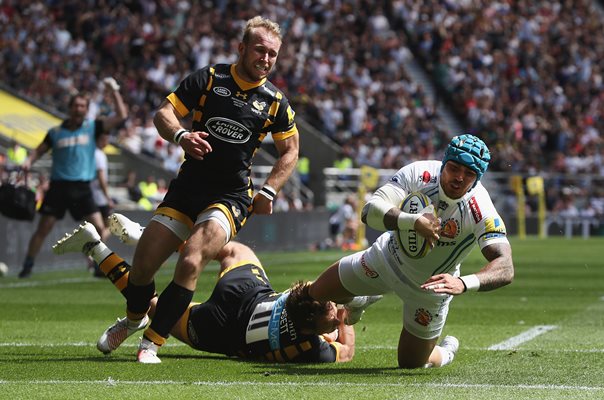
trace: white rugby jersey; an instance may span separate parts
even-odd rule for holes
[[[392,278],[414,287],[421,285],[431,276],[441,273],[448,273],[455,276],[459,276],[461,264],[477,243],[482,248],[493,243],[508,243],[504,222],[497,212],[487,191],[480,182],[462,198],[454,200],[447,197],[440,185],[440,174],[442,162],[434,160],[414,162],[400,169],[387,184],[394,188],[400,196],[400,203],[392,205],[399,207],[406,195],[412,192],[421,192],[430,198],[441,221],[442,229],[438,243],[425,257],[418,259],[411,259],[403,253],[396,231],[389,231],[380,236],[372,246],[363,255],[370,269],[373,265],[377,269],[387,273]]]

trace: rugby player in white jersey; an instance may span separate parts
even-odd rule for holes
[[[506,236],[505,226],[490,197],[480,180],[488,168],[490,153],[484,142],[475,136],[464,134],[453,138],[445,152],[443,160],[421,161],[404,166],[383,186],[378,189],[363,208],[362,221],[372,228],[387,232],[381,235],[370,248],[343,258],[327,269],[310,287],[310,294],[315,300],[345,303],[355,295],[379,295],[394,291],[403,302],[403,325],[398,346],[398,364],[400,368],[441,367],[451,362],[459,346],[458,339],[447,335],[438,346],[437,341],[443,329],[452,297],[470,291],[489,291],[511,283],[514,275],[511,247]],[[426,256],[418,259],[409,258],[401,249],[397,230],[414,229],[428,241],[432,249]],[[412,192],[420,192],[428,196],[436,209],[436,213],[412,214],[402,212],[399,207],[405,197]],[[462,275],[460,270],[462,262],[477,244],[487,262],[477,273]]]

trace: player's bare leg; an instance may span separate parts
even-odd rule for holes
[[[157,350],[165,343],[170,331],[185,311],[192,299],[199,275],[207,263],[215,258],[226,242],[226,233],[220,224],[211,219],[195,226],[185,246],[181,249],[173,280],[159,297],[155,317],[150,326],[145,331],[137,356],[138,361],[142,363],[157,363],[161,362],[157,356]],[[148,229],[143,233],[143,240]]]
[[[438,338],[430,339],[422,339],[413,335],[403,328],[399,339],[398,352],[398,361],[399,367],[407,369],[429,367],[441,367],[451,363],[459,347],[459,343],[456,338],[452,336],[447,336],[437,347]]]

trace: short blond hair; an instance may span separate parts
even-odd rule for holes
[[[243,33],[242,43],[248,43],[248,42],[253,30],[257,28],[263,28],[275,35],[281,42],[282,40],[281,30],[279,25],[271,20],[260,16],[255,16],[247,21]]]

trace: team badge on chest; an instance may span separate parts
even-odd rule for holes
[[[455,219],[453,217],[442,222],[441,229],[441,235],[448,238],[452,239],[458,236],[460,232],[460,226],[459,222]]]

